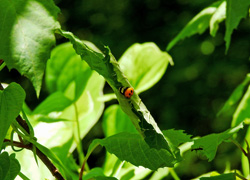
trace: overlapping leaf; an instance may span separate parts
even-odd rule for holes
[[[21,86],[15,83],[11,83],[6,89],[2,90],[0,90],[0,148],[1,148],[4,138],[11,124],[19,114],[22,108],[23,103],[25,98],[25,93]]]
[[[7,152],[2,152],[4,153],[0,154],[0,176],[1,180],[14,180],[20,171],[21,168],[19,163],[17,159],[15,158],[15,154],[11,154],[10,157]]]

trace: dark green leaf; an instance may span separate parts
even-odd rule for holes
[[[223,113],[226,113],[230,108],[231,107],[237,103],[243,95],[245,89],[248,84],[249,86],[250,80],[250,74],[247,74],[247,75],[243,82],[239,85],[238,86],[233,92],[228,99],[221,110],[218,112],[217,116],[218,116]]]
[[[56,21],[59,10],[55,5],[52,0],[19,0],[17,1],[1,0],[0,7],[0,47],[1,51],[0,58],[4,60],[6,64],[9,69],[15,68],[23,75],[27,76],[33,84],[38,96],[40,91],[40,90],[46,62],[49,58],[50,54],[50,50],[55,43],[54,30],[60,26],[58,22]]]
[[[150,148],[150,147],[143,139],[139,134],[130,133],[126,133],[124,132],[106,138],[101,140],[102,139],[96,139],[91,143],[95,144],[99,143],[106,148],[108,152],[116,155],[119,159],[123,161],[123,160],[127,161],[136,166],[143,166],[152,170],[156,170],[161,167],[173,167],[175,163],[176,163],[180,160],[174,158],[172,154],[167,150],[166,149],[162,149],[158,150],[154,148]]]
[[[195,140],[194,139],[194,144],[192,145],[192,149],[194,150],[198,150],[199,152],[200,153],[208,158],[208,161],[212,161],[214,158],[215,157],[218,146],[224,141],[228,140],[233,134],[237,132],[244,127],[242,123],[237,126],[233,128],[227,130],[221,133],[213,134],[208,135]]]
[[[190,142],[192,141],[191,138],[192,135],[186,135],[188,134],[184,133],[184,130],[178,130],[170,129],[168,130],[164,130],[163,132],[164,136],[168,138],[171,141],[173,145],[177,147],[181,144],[186,142]]]
[[[250,107],[250,86],[249,86],[247,91],[243,97],[236,110],[233,116],[232,125],[233,127],[236,126],[242,122],[246,120],[250,120],[250,109],[249,111]]]
[[[246,17],[248,13],[250,2],[249,0],[227,0],[226,20],[226,29],[225,38],[224,38],[226,42],[226,53],[228,49],[230,44],[231,38],[231,34],[232,34],[234,29],[237,28],[238,24],[239,24],[241,19]]]
[[[2,143],[9,128],[11,123],[13,122],[20,112],[22,108],[23,103],[25,98],[25,93],[21,86],[15,83],[11,83],[6,89],[2,90],[0,90],[0,149],[2,145]]]
[[[20,171],[21,168],[19,163],[15,157],[15,154],[11,154],[10,157],[7,152],[2,152],[4,153],[0,154],[0,170],[1,168],[0,174],[1,180],[14,180],[16,176],[17,176]]]

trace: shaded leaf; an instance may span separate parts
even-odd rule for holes
[[[215,157],[218,146],[224,141],[228,140],[233,134],[237,132],[244,127],[242,123],[237,126],[233,128],[227,130],[221,133],[213,134],[208,135],[195,140],[194,139],[194,144],[192,145],[192,149],[199,149],[199,153],[200,153],[208,158],[208,161],[212,161],[214,158]]]
[[[19,84],[15,83],[11,83],[6,89],[2,90],[0,90],[0,149],[2,145],[2,143],[11,124],[19,114],[22,108],[23,103],[25,98],[25,93],[21,86]]]
[[[10,157],[7,152],[2,152],[4,153],[0,154],[0,170],[1,168],[0,174],[1,180],[14,180],[16,176],[17,176],[20,171],[21,168],[19,163],[17,159],[15,158],[15,154],[11,154]]]
[[[239,24],[241,19],[246,17],[248,13],[250,2],[249,0],[227,0],[226,20],[226,31],[224,39],[226,42],[226,51],[227,53],[230,43],[232,34],[234,29],[236,29]]]
[[[247,91],[244,95],[235,112],[233,116],[232,125],[233,127],[236,126],[242,122],[246,120],[250,120],[250,110],[249,112],[250,106],[250,86],[249,86]]]
[[[15,68],[23,75],[27,76],[31,81],[35,89],[38,97],[40,90],[43,76],[45,68],[46,62],[49,58],[50,54],[50,50],[55,43],[54,30],[60,26],[58,22],[56,21],[59,10],[55,5],[52,0],[42,1],[44,0],[21,0],[17,1],[1,0],[0,7],[0,48],[1,50],[0,59],[3,59],[9,69]]]
[[[236,104],[240,99],[243,95],[244,91],[246,87],[250,82],[250,74],[247,74],[247,75],[243,82],[239,85],[238,86],[233,92],[228,99],[222,108],[218,113],[217,116],[218,116],[223,113],[227,113],[225,112],[228,111],[230,107]]]

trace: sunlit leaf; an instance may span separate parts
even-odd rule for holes
[[[2,145],[2,143],[11,124],[19,114],[22,108],[23,103],[25,98],[25,93],[21,86],[20,85],[15,83],[11,83],[6,89],[2,90],[0,90],[0,149]]]
[[[205,156],[206,158],[207,156],[208,161],[212,161],[214,158],[215,157],[218,146],[224,141],[228,140],[233,134],[238,132],[239,130],[243,128],[243,124],[242,123],[237,126],[233,128],[227,130],[221,133],[213,134],[208,135],[195,140],[194,139],[194,144],[192,145],[192,149],[195,150],[197,150],[200,154]]]
[[[17,1],[1,0],[0,7],[0,48],[1,50],[0,59],[3,59],[9,69],[15,68],[22,74],[26,76],[30,79],[34,86],[36,91],[37,95],[39,95],[46,63],[50,55],[50,51],[52,47],[55,43],[54,30],[60,26],[58,22],[56,21],[59,10],[55,5],[52,0],[42,1],[44,0],[21,0]]]
[[[231,36],[233,32],[234,29],[236,29],[240,22],[242,18],[246,18],[246,17],[248,13],[250,2],[249,0],[227,0],[226,20],[226,29],[225,38],[224,38],[226,42],[226,51],[227,53],[231,40]]]
[[[223,174],[215,176],[205,177],[201,177],[200,180],[236,180],[236,174],[234,173],[226,173],[228,174]]]
[[[219,23],[223,21],[226,17],[226,1],[222,1],[222,2],[216,10],[212,16],[210,20],[210,32],[211,36],[215,37],[215,36],[217,32],[219,27]]]
[[[93,179],[98,180],[117,180],[117,178],[112,177],[108,177],[104,175],[103,170],[104,169],[98,168],[94,168],[84,176],[83,177],[82,179],[85,180]]]
[[[106,137],[122,132],[137,132],[135,128],[127,115],[123,112],[119,106],[120,105],[111,105],[113,106],[109,106],[105,111],[103,117],[103,129]]]
[[[168,45],[167,47],[167,51],[169,51],[178,41],[182,40],[187,37],[189,37],[193,35],[198,33],[201,34],[208,28],[210,20],[212,16],[216,11],[217,7],[221,4],[218,2],[216,3],[215,3],[210,6],[209,6],[203,10],[192,19],[182,30]]]
[[[119,61],[119,62],[121,69],[130,82],[133,87],[134,87],[138,94],[148,89],[158,82],[165,72],[167,67],[169,63],[173,65],[173,62],[171,57],[167,52],[163,52],[153,43],[149,43],[139,44],[137,43],[128,48],[122,56]]]
[[[108,47],[105,47],[104,54],[94,51],[91,47],[87,46],[84,42],[77,38],[73,33],[65,31],[58,29],[58,33],[67,38],[71,41],[76,52],[76,53],[80,55],[82,59],[86,61],[90,67],[104,77],[111,87],[115,93],[122,109],[130,118],[137,130],[145,139],[149,146],[158,149],[162,148],[168,150],[174,157],[178,159],[175,154],[174,149],[170,148],[172,147],[163,135],[150,113],[142,102],[135,90],[133,96],[129,99],[123,96],[120,92],[120,87],[131,87],[129,82],[122,72],[118,63]]]

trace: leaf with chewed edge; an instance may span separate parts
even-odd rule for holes
[[[97,139],[92,142],[89,148],[89,150],[87,156],[93,151],[94,147],[95,147],[99,144],[105,147],[108,152],[116,155],[119,159],[123,161],[127,161],[136,166],[142,166],[146,168],[148,168],[152,170],[157,170],[158,168],[165,167],[173,167],[176,162],[177,164],[177,160],[173,157],[171,153],[165,149],[162,149],[158,150],[154,148],[150,148],[149,146],[143,139],[139,134],[123,132],[123,133],[116,134],[112,136],[108,137],[104,139]]]

